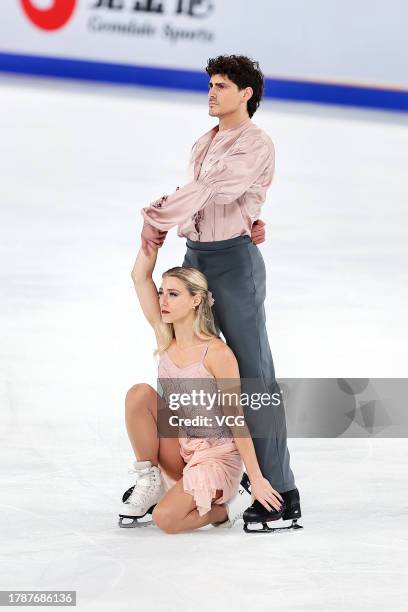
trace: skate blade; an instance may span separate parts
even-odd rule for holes
[[[154,523],[151,516],[156,504],[151,506],[145,514],[137,517],[129,515],[119,515],[119,519],[118,523],[119,527],[126,528],[135,528],[142,527],[150,525]],[[131,521],[128,523],[123,523],[124,520]]]
[[[139,528],[147,526],[154,524],[153,520],[152,519],[142,520],[140,518],[132,517],[119,517],[118,525],[122,528]],[[125,521],[130,521],[128,522],[123,522]]]
[[[292,519],[292,524],[284,527],[269,527],[267,523],[262,523],[262,529],[250,529],[248,523],[245,523],[243,528],[246,533],[278,533],[288,531],[303,529],[303,527],[297,523],[297,519]],[[254,524],[259,524],[258,522]]]

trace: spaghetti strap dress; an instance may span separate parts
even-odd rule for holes
[[[243,471],[243,462],[228,425],[215,423],[215,414],[222,416],[222,411],[216,401],[211,408],[212,423],[211,428],[196,426],[183,426],[179,431],[178,437],[180,445],[180,453],[186,464],[183,470],[183,490],[193,496],[200,516],[210,511],[212,503],[223,504],[233,497],[238,490]],[[206,346],[199,361],[184,367],[180,367],[175,364],[166,351],[160,354],[158,372],[160,384],[167,402],[170,393],[185,393],[188,378],[204,387],[207,393],[210,388],[213,393],[217,393],[218,388],[215,377],[209,372],[203,363],[211,341]],[[197,410],[192,406],[183,409],[183,416],[194,418],[197,414]],[[217,490],[222,490],[222,496],[213,502]],[[168,486],[176,482],[167,477],[166,481]],[[199,407],[202,415],[203,408]]]

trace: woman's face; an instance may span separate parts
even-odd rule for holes
[[[162,320],[165,323],[173,323],[177,321],[182,320],[193,314],[195,307],[200,303],[200,296],[191,296],[181,279],[169,276],[162,279],[162,283],[158,291]]]

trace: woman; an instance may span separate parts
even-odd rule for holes
[[[126,398],[126,427],[136,458],[134,469],[137,478],[135,488],[121,506],[120,518],[139,518],[152,511],[153,522],[166,533],[178,533],[210,525],[229,525],[227,502],[236,494],[243,471],[242,464],[243,459],[251,484],[251,495],[268,509],[281,510],[282,497],[262,475],[255,454],[253,443],[245,424],[231,428],[218,424],[207,427],[184,425],[181,433],[177,426],[169,436],[162,436],[162,424],[166,423],[168,433],[174,421],[175,412],[169,409],[168,398],[181,381],[184,389],[186,380],[199,380],[211,384],[214,391],[224,380],[239,382],[239,368],[233,352],[217,335],[211,308],[213,301],[205,276],[194,268],[178,267],[172,268],[163,274],[161,287],[158,292],[152,277],[157,257],[157,249],[151,249],[148,255],[140,248],[131,274],[143,313],[155,332],[158,347],[156,352],[159,356],[159,378],[164,390],[163,398],[148,384],[137,384],[128,391]],[[176,483],[165,493],[162,472]],[[213,415],[222,413],[218,405],[213,407]]]

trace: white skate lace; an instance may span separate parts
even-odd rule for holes
[[[136,474],[136,481],[134,489],[129,497],[126,502],[137,506],[142,505],[145,503],[149,489],[150,489],[152,484],[157,485],[156,476],[155,472],[148,468],[142,470],[138,470],[132,469],[127,471],[130,474]]]

